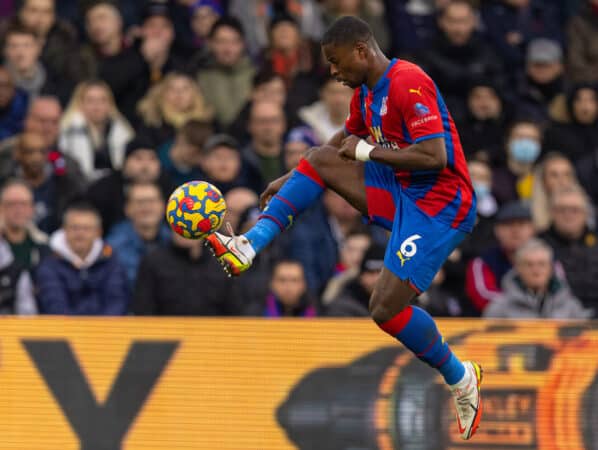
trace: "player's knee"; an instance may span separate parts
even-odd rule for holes
[[[372,318],[377,324],[381,324],[390,320],[400,313],[403,309],[409,305],[412,297],[411,295],[406,295],[393,289],[390,289],[384,286],[376,286],[370,298],[369,305],[369,311]]]
[[[309,162],[316,170],[324,168],[328,166],[332,163],[332,158],[337,156],[337,149],[328,145],[323,145],[318,147],[313,147],[308,150],[305,157]]]

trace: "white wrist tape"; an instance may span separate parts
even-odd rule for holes
[[[370,159],[369,155],[375,147],[374,145],[371,145],[365,141],[366,140],[361,139],[356,146],[356,160],[363,161],[369,161]]]

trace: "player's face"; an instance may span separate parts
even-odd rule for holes
[[[323,51],[326,59],[330,64],[330,68],[331,76],[340,82],[354,89],[365,83],[367,72],[367,48],[362,42],[355,45],[323,45]]]

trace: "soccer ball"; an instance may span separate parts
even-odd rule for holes
[[[222,224],[226,210],[226,204],[220,191],[210,183],[203,181],[192,181],[184,184],[175,189],[169,198],[166,209],[166,218],[171,228],[181,236],[191,239],[201,239],[218,229]]]

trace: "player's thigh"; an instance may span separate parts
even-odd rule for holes
[[[367,215],[367,203],[365,190],[364,173],[364,164],[359,161],[348,161],[343,159],[338,156],[338,149],[328,145],[324,145],[310,150],[306,156],[307,159],[317,172],[327,186],[339,194],[364,215]]]
[[[386,322],[394,317],[404,309],[411,301],[417,293],[415,289],[410,284],[408,280],[403,280],[386,267],[384,267],[381,272],[378,279],[371,297],[369,307],[371,317],[379,324]]]

